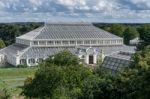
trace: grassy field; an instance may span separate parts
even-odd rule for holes
[[[32,76],[33,78],[35,71],[38,69],[36,68],[1,68],[0,71],[0,81],[2,84],[3,82],[5,86],[6,85],[10,92],[12,96],[17,95],[19,95],[21,91],[21,88],[19,87],[23,86],[24,82],[24,81],[28,76]],[[4,86],[2,85],[0,85],[0,88]]]

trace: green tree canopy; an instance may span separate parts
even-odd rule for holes
[[[68,52],[62,52],[50,57],[47,60],[40,64],[38,71],[36,73],[34,78],[28,78],[25,82],[25,84],[23,88],[23,94],[28,97],[33,98],[37,98],[44,99],[48,98],[53,99],[149,99],[150,87],[150,83],[149,85],[150,79],[150,47],[146,47],[143,51],[136,53],[132,59],[132,63],[131,66],[124,71],[119,73],[113,74],[109,72],[106,71],[100,67],[99,69],[93,70],[81,65],[69,61],[68,63],[66,59],[66,63],[69,65],[65,65],[63,61],[59,61],[58,60],[59,64],[53,60],[60,57],[55,57],[56,56],[60,56],[61,58],[68,59],[68,57],[75,57],[75,56]],[[60,65],[62,64],[63,66]]]
[[[5,47],[5,44],[3,40],[1,38],[0,40],[0,49]]]
[[[123,37],[123,33],[125,29],[125,26],[120,24],[114,24],[109,27],[111,28],[106,28],[108,31],[118,36]]]
[[[75,55],[74,55],[69,51],[67,49],[63,51],[58,53],[58,54],[53,55],[49,57],[46,61],[48,64],[54,64],[58,66],[64,66],[75,65],[79,65],[79,58]]]
[[[140,34],[140,38],[142,41],[139,47],[139,49],[144,49],[144,47],[150,45],[150,24],[146,24],[146,25],[141,26],[143,27],[138,28],[139,34]]]
[[[127,71],[124,71],[121,75],[120,79],[122,78],[126,79],[126,82],[124,84],[124,88],[126,88],[126,92],[127,92],[126,96],[127,96],[131,99],[149,99],[150,87],[150,82],[149,84],[150,80],[149,78],[150,76],[150,46],[147,47],[143,50],[135,54],[133,58],[134,61],[132,63],[130,67]]]
[[[78,64],[78,58],[69,52],[68,51],[64,51],[52,56],[50,56],[47,60],[40,64],[39,69],[36,73],[34,78],[32,79],[28,79],[25,83],[23,90],[23,94],[28,97],[32,97],[44,99],[46,98],[57,99],[63,99],[61,98],[68,99],[73,99],[81,97],[83,97],[83,91],[82,89],[89,78],[93,78],[91,77],[92,75],[95,79],[96,76],[94,76],[92,70],[90,70],[90,69]]]
[[[124,38],[124,42],[125,44],[129,44],[130,40],[134,39],[134,38],[138,37],[139,34],[137,30],[135,29],[137,28],[132,27],[128,27],[124,32],[123,34]]]
[[[5,24],[1,23],[0,26],[0,38],[2,38],[6,45],[9,45],[15,42],[15,37],[16,37],[32,30],[42,25],[40,24],[42,23],[9,23]]]

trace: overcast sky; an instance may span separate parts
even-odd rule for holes
[[[150,22],[150,0],[0,0],[0,22],[15,22],[42,21],[46,22],[48,21],[52,22],[56,22],[63,21],[61,22],[67,21],[71,22],[70,21],[99,22],[133,22],[137,23],[138,22],[142,22],[147,23],[145,22]]]

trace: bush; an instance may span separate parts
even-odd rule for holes
[[[6,99],[10,98],[10,94],[8,92],[6,88],[2,89],[0,89],[0,99]]]
[[[25,65],[17,65],[17,68],[27,68],[29,66]]]
[[[10,92],[9,94],[7,87],[6,89],[6,84],[2,81],[0,81],[0,99],[6,99],[10,98]]]

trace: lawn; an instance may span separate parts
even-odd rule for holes
[[[24,82],[24,81],[28,76],[32,76],[33,78],[35,71],[38,69],[36,68],[1,68],[0,71],[0,80],[1,84],[3,81],[4,85],[5,85],[6,85],[12,95],[12,96],[20,94],[21,90],[21,88],[19,87],[23,86]],[[2,85],[0,85],[0,89],[1,88],[4,86]]]

